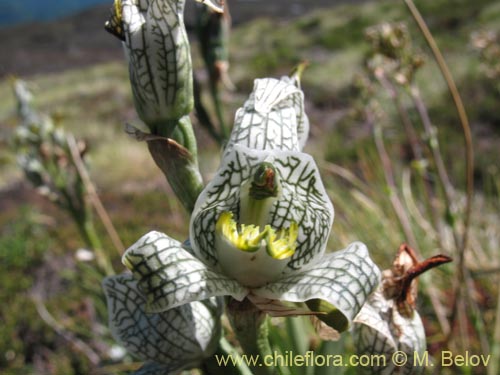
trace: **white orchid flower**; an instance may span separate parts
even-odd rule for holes
[[[134,102],[139,116],[150,128],[172,123],[172,130],[175,125],[175,121],[190,113],[193,108],[193,97],[192,66],[189,44],[183,18],[185,0],[115,0],[112,18],[106,23],[106,29],[122,40],[129,67],[129,72]],[[218,11],[222,11],[222,4],[218,1],[202,1],[212,8]]]
[[[136,280],[129,274],[107,277],[102,284],[106,295],[109,313],[109,326],[114,337],[119,342],[133,355],[147,363],[135,375],[147,375],[176,373],[183,369],[194,367],[213,354],[217,346],[221,332],[220,318],[222,304],[215,299],[208,299],[204,301],[191,303],[159,313],[150,314],[146,313],[146,299],[138,289]]]
[[[350,322],[379,282],[380,272],[370,258],[366,246],[358,241],[339,252],[324,254],[334,215],[334,210],[323,186],[316,164],[311,156],[300,151],[301,140],[307,136],[302,94],[294,80],[286,78],[256,80],[253,94],[237,114],[235,126],[217,174],[200,195],[193,211],[190,226],[190,246],[186,246],[162,233],[150,232],[127,250],[123,257],[124,264],[131,270],[138,281],[138,287],[147,298],[147,311],[158,313],[196,301],[218,296],[230,296],[239,301],[244,299],[301,302],[319,299],[325,301],[341,313],[344,322]]]

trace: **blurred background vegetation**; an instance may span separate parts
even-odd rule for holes
[[[128,247],[145,232],[156,229],[179,239],[188,236],[188,217],[149,155],[144,144],[133,141],[123,133],[123,123],[138,124],[131,97],[126,67],[119,43],[101,27],[110,13],[107,4],[61,20],[0,28],[3,49],[0,59],[0,316],[0,373],[5,374],[89,374],[97,372],[87,350],[99,354],[102,373],[121,373],[114,364],[122,361],[123,355],[108,334],[105,303],[100,287],[101,274],[76,251],[86,246],[67,216],[38,194],[24,178],[9,140],[19,122],[10,76],[15,74],[28,81],[36,110],[54,115],[67,131],[87,142],[90,176],[124,244]],[[444,230],[430,231],[425,225],[433,219],[412,214],[413,201],[426,203],[419,188],[407,182],[408,144],[399,115],[386,91],[375,87],[371,93],[385,113],[381,118],[385,145],[393,164],[397,184],[423,258],[443,252],[456,257],[450,244],[453,224],[463,214],[466,180],[463,136],[457,114],[446,85],[422,37],[402,1],[388,0],[359,2],[347,4],[305,0],[289,2],[229,1],[233,22],[230,44],[230,76],[236,90],[222,94],[228,124],[250,91],[255,77],[284,75],[304,59],[310,63],[302,78],[307,110],[312,128],[306,150],[317,159],[336,211],[329,249],[339,249],[353,239],[365,242],[380,268],[388,268],[399,245],[408,239],[391,204],[391,196],[369,122],[358,115],[363,104],[357,83],[366,73],[365,61],[371,47],[365,36],[366,29],[383,22],[404,22],[414,46],[425,63],[415,78],[437,134],[446,169],[456,192],[452,217],[444,217]],[[430,353],[438,359],[441,349],[467,349],[480,355],[500,352],[500,309],[499,305],[500,257],[500,165],[500,71],[499,65],[500,2],[493,0],[421,0],[416,2],[444,55],[456,81],[470,119],[475,152],[474,184],[475,190],[466,264],[472,288],[467,310],[466,316],[450,327],[452,337],[447,337],[439,320],[450,315],[453,306],[449,296],[456,269],[451,264],[422,276],[419,309],[425,323]],[[202,126],[196,126],[201,168],[207,181],[218,164],[220,149]],[[121,270],[120,260],[102,225],[96,228],[116,270]],[[206,81],[197,42],[193,39],[192,51],[196,71],[203,85]],[[418,113],[404,94],[401,102],[412,122],[419,123]],[[459,367],[450,373],[484,374],[486,369]],[[334,350],[349,350],[349,342],[341,342]],[[194,28],[188,3],[188,30]],[[437,209],[450,213],[442,202],[436,202]],[[437,177],[431,174],[429,183],[436,185]],[[273,336],[279,341],[279,323]],[[436,301],[446,312],[436,311]],[[416,128],[425,140],[424,130]],[[312,335],[308,346],[315,345]],[[41,297],[43,304],[33,302]]]

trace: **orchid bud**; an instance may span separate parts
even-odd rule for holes
[[[106,24],[106,29],[122,40],[129,67],[129,72],[134,102],[138,115],[147,125],[153,134],[169,136],[177,125],[177,120],[190,113],[193,108],[193,95],[192,66],[189,43],[183,19],[184,0],[115,0],[112,17]]]

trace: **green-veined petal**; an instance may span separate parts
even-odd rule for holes
[[[303,93],[293,79],[285,77],[280,80],[272,78],[258,79],[254,80],[254,88],[249,98],[237,112],[233,129],[225,151],[226,154],[231,151],[235,144],[239,144],[255,150],[271,150],[300,151],[303,147],[307,138],[309,125],[307,117],[304,111],[304,102]]]
[[[216,223],[223,212],[232,212],[237,222],[240,218],[242,187],[246,185],[263,162],[272,163],[280,180],[280,192],[268,212],[267,224],[275,230],[289,228],[295,222],[298,227],[297,244],[294,254],[288,261],[284,273],[300,269],[309,263],[320,258],[324,252],[334,216],[333,207],[324,189],[316,164],[310,155],[298,152],[252,150],[236,144],[232,151],[225,156],[216,175],[199,196],[191,219],[190,238],[194,253],[200,258],[215,266],[219,263],[216,248]]]
[[[238,300],[243,300],[248,291],[234,280],[213,271],[183,247],[181,243],[159,232],[150,232],[141,238],[127,250],[123,257],[123,262],[133,273],[138,282],[138,286],[147,298],[147,312],[161,312],[193,301],[197,301],[217,296],[230,295]]]
[[[360,369],[362,374],[378,374],[387,375],[394,374],[397,369],[399,375],[414,375],[421,374],[425,368],[418,363],[416,355],[420,359],[425,358],[426,340],[424,328],[419,314],[415,310],[410,317],[405,317],[399,313],[394,301],[385,299],[381,291],[376,291],[354,319],[354,329],[353,333],[357,351],[359,355],[385,355],[385,360]],[[402,366],[395,367],[392,357],[397,350],[406,353],[407,359],[406,363]]]
[[[152,361],[162,364],[163,370],[175,371],[195,365],[208,356],[212,354],[216,347],[220,336],[221,329],[220,324],[221,304],[215,298],[201,302],[194,302],[160,313],[150,314],[146,312],[146,299],[138,289],[137,282],[131,274],[124,274],[106,278],[102,284],[107,298],[110,328],[113,335],[130,353],[144,361]]]
[[[300,89],[300,92],[289,97],[290,103],[289,103],[295,110],[297,118],[297,133],[300,151],[303,149],[307,141],[309,134],[309,120],[304,107],[304,97],[303,93],[301,89],[300,80],[300,74],[296,74],[290,77],[284,76],[280,80],[293,85]]]
[[[376,288],[380,280],[380,271],[370,258],[366,246],[358,241],[349,245],[346,249],[325,255],[320,261],[312,265],[306,270],[287,275],[277,281],[252,291],[256,295],[267,298],[295,302],[303,302],[316,299],[324,300],[339,310],[349,322],[355,317],[369,296]]]

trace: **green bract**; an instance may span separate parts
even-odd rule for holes
[[[144,236],[124,254],[123,261],[138,281],[138,288],[147,298],[147,311],[159,313],[192,302],[218,296],[230,296],[239,301],[247,298],[302,302],[314,299],[321,299],[334,306],[346,319],[341,319],[343,329],[351,321],[379,282],[380,272],[370,258],[366,246],[361,243],[353,243],[344,250],[324,255],[333,219],[333,207],[325,191],[316,164],[311,156],[300,151],[301,143],[307,136],[307,121],[303,109],[303,97],[296,80],[286,78],[256,80],[253,92],[243,107],[237,112],[235,126],[216,175],[199,196],[191,218],[189,247],[161,233],[152,232]]]

